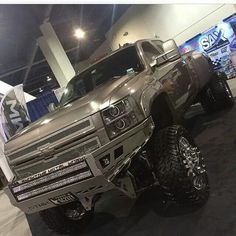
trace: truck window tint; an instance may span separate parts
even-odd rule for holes
[[[87,69],[73,78],[71,80],[68,84],[63,94],[60,104],[64,105],[72,101],[82,97],[93,90],[98,86],[103,84],[112,79],[117,79],[125,75],[129,75],[131,71],[136,74],[142,71],[145,68],[141,62],[136,50],[135,46],[130,46],[125,48],[110,56],[100,61]]]
[[[152,40],[153,41],[151,41],[153,45],[154,43],[154,45],[158,50],[160,53],[160,54],[164,53],[163,47],[162,46],[163,42],[159,40]]]
[[[161,54],[160,51],[148,42],[144,42],[143,44],[142,42],[142,47],[144,54],[147,59],[149,64],[150,64],[154,61],[157,56]]]

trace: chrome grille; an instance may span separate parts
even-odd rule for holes
[[[63,139],[71,137],[75,135],[81,135],[86,133],[94,129],[95,128],[90,117],[87,118],[82,120],[74,124],[48,136],[42,139],[19,150],[8,154],[7,152],[7,155],[10,162],[14,162],[16,160],[20,158],[29,158],[37,155],[38,151],[39,148],[49,143],[50,144],[54,145],[59,145],[61,144],[57,142],[63,140]]]
[[[29,162],[24,163],[15,167],[14,169],[17,176],[28,176],[41,172],[41,171],[58,165],[63,161],[63,162],[68,161],[75,158],[81,157],[98,149],[101,145],[99,140],[98,137],[93,137],[88,140],[75,144],[77,143],[73,143],[72,142],[73,146],[69,148],[62,147],[66,150],[58,150],[58,154],[57,152],[51,159],[43,161],[42,158],[37,158]]]

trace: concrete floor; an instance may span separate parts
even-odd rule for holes
[[[7,197],[3,192],[4,191],[0,191],[0,236],[30,236],[32,235],[26,218],[24,213],[17,208],[13,207],[10,203],[8,198]]]
[[[166,236],[206,236],[236,236],[236,160],[235,156],[236,150],[236,105],[231,111],[225,111],[209,116],[205,115],[200,106],[196,105],[190,111],[185,124],[195,138],[205,157],[208,170],[211,189],[210,196],[208,203],[200,209],[185,209],[172,205],[164,206],[159,203],[160,195],[158,189],[147,192],[140,197],[137,201],[131,200],[114,192],[110,195],[105,195],[101,200],[96,207],[96,215],[90,226],[82,235],[94,236],[96,235],[111,236],[151,236],[155,235]],[[3,192],[0,192],[0,236],[55,236],[58,235],[48,230],[37,214],[27,215],[27,217],[19,210],[11,205],[8,199]],[[236,79],[228,81],[229,83],[235,97],[236,97]]]

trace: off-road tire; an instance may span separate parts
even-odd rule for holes
[[[83,218],[78,220],[72,220],[65,215],[63,207],[58,206],[60,207],[56,207],[44,210],[40,212],[39,213],[39,214],[41,218],[45,223],[48,227],[50,229],[60,234],[65,234],[78,233],[84,230],[87,225],[89,224],[92,219],[94,215],[94,213],[93,208],[91,211],[87,211]]]
[[[209,193],[209,187],[207,174],[201,153],[195,144],[193,139],[187,131],[181,126],[175,125],[163,129],[154,134],[152,138],[151,144],[152,148],[151,153],[151,157],[153,161],[154,169],[155,174],[158,180],[162,190],[164,194],[169,200],[173,200],[185,205],[202,205],[207,201]],[[199,162],[202,167],[204,171],[200,177],[203,181],[203,187],[200,189],[195,189],[192,179],[188,174],[189,170],[184,163],[185,159],[180,150],[179,141],[182,136],[195,148],[199,154]]]
[[[230,88],[227,82],[226,77],[224,73],[217,73],[219,74],[215,74],[210,82],[205,89],[201,92],[200,97],[200,102],[204,110],[208,113],[212,113],[223,109],[232,107],[234,103],[234,101],[233,96]]]
[[[4,188],[8,183],[8,182],[5,175],[0,167],[0,190]]]

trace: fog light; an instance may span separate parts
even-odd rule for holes
[[[107,167],[110,163],[110,154],[109,154],[105,156],[100,159],[100,163],[103,168]]]

